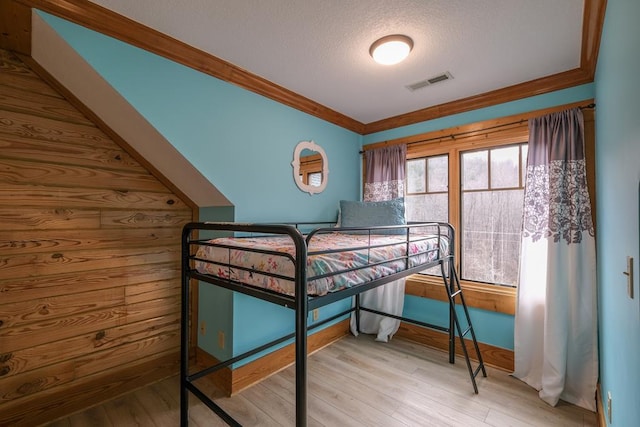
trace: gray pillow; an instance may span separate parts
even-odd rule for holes
[[[404,198],[391,199],[393,200],[374,202],[364,202],[340,200],[340,227],[363,227],[378,226],[401,225],[406,225]],[[386,230],[381,234],[406,234],[406,229],[400,228],[396,230]]]

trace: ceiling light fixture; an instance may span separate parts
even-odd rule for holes
[[[407,36],[395,34],[383,37],[374,42],[371,46],[369,52],[373,59],[377,62],[384,65],[391,65],[396,64],[404,60],[409,54],[413,46],[413,40]]]

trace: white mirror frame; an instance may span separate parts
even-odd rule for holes
[[[292,162],[294,181],[301,191],[309,193],[310,195],[322,192],[326,187],[329,173],[327,156],[323,149],[313,141],[300,141],[297,145],[294,151],[293,160]],[[300,155],[305,148],[319,153],[322,159],[323,164],[322,169],[322,180],[320,186],[311,186],[300,181]]]

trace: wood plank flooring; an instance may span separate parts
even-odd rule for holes
[[[308,402],[309,426],[518,426],[597,426],[596,414],[563,402],[554,408],[539,399],[535,390],[504,372],[488,368],[488,378],[479,378],[479,395],[473,393],[464,361],[459,358],[451,366],[445,353],[397,338],[388,343],[375,342],[370,336],[348,336],[310,356],[308,366],[309,388]],[[49,424],[50,427],[119,426],[147,426],[170,427],[179,425],[179,404],[178,377],[174,376],[111,401]],[[216,401],[246,426],[295,426],[294,392],[295,370],[292,366],[230,398],[218,397]],[[200,427],[226,425],[194,397],[190,396],[190,426]],[[198,386],[215,397],[221,395],[206,379],[202,379]]]

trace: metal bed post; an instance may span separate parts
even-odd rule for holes
[[[295,310],[296,320],[295,343],[296,395],[296,427],[306,427],[307,423],[307,329],[308,307],[307,282],[307,248],[306,241],[298,231],[298,234],[291,233],[290,236],[294,241],[296,249],[296,258],[295,269],[296,287]]]
[[[185,227],[182,232],[182,247],[181,266],[182,272],[181,276],[182,284],[181,319],[181,349],[180,372],[180,427],[187,427],[189,415],[188,412],[188,397],[187,380],[189,361],[189,307],[190,303],[189,286],[190,279],[187,273],[189,266],[189,240],[191,232],[191,228]]]
[[[355,297],[355,312],[356,328],[356,332],[360,334],[360,294],[356,294]]]
[[[453,283],[455,271],[454,258],[453,254],[455,254],[455,236],[453,227],[449,226],[449,254],[447,258],[449,267],[448,270],[448,281],[445,277],[445,286],[448,286],[448,295],[451,295],[454,291],[454,283]],[[449,311],[449,363],[455,363],[455,322],[456,316],[455,309],[455,305],[450,304]],[[444,274],[444,269],[442,269],[442,273]]]
[[[182,237],[182,282],[180,387],[180,426],[187,427],[189,420],[188,405],[189,393],[193,394],[229,425],[236,426],[240,425],[235,419],[194,385],[194,381],[215,371],[287,340],[295,338],[295,422],[297,427],[306,427],[308,414],[308,389],[307,360],[309,310],[317,308],[347,297],[355,296],[354,307],[335,316],[313,324],[311,328],[324,324],[350,312],[356,311],[356,329],[360,331],[359,312],[365,311],[397,319],[444,332],[449,332],[450,363],[454,363],[456,330],[461,340],[461,344],[475,393],[479,393],[475,379],[479,372],[486,376],[485,370],[455,269],[454,230],[450,224],[434,223],[438,228],[437,239],[444,238],[441,227],[447,227],[450,250],[446,256],[441,253],[442,242],[438,241],[437,260],[430,261],[430,266],[440,265],[444,285],[449,298],[450,310],[449,328],[418,321],[361,306],[360,293],[392,281],[397,278],[392,275],[375,279],[356,287],[349,287],[334,294],[330,293],[321,297],[309,297],[307,281],[320,279],[330,274],[308,277],[307,264],[308,257],[322,253],[337,252],[333,250],[308,252],[308,241],[315,234],[334,230],[316,229],[306,237],[295,227],[273,224],[190,223],[184,226]],[[190,326],[191,280],[199,280],[239,292],[295,310],[295,328],[294,332],[225,361],[196,372],[189,374]],[[192,262],[203,262],[192,249],[193,244],[212,245],[200,241],[190,235],[199,230],[220,230],[238,232],[277,234],[288,234],[295,246],[295,257],[288,253],[287,258],[294,263],[294,275],[282,276],[294,281],[295,295],[279,295],[228,279],[221,279],[192,269]],[[422,260],[412,267],[409,261],[408,233],[406,255],[386,259],[366,266],[383,264],[402,260],[406,261],[403,276],[424,269],[426,264]],[[480,363],[476,370],[472,369],[464,337],[469,331]],[[455,297],[459,295],[468,326],[464,332],[458,320]],[[255,253],[274,254],[266,249],[254,249]],[[415,256],[433,253],[432,248]],[[220,247],[233,248],[237,246],[220,245]],[[353,271],[356,267],[341,272]],[[365,249],[356,247],[349,250]],[[222,264],[230,268],[232,264]],[[244,270],[254,271],[252,267]],[[445,262],[449,263],[446,269]]]
[[[456,314],[454,305],[450,305],[449,310],[449,363],[455,363],[455,320]],[[453,278],[451,268],[449,270],[449,279],[445,286],[449,286],[448,295],[451,295],[453,291]],[[453,264],[450,261],[449,264]]]

